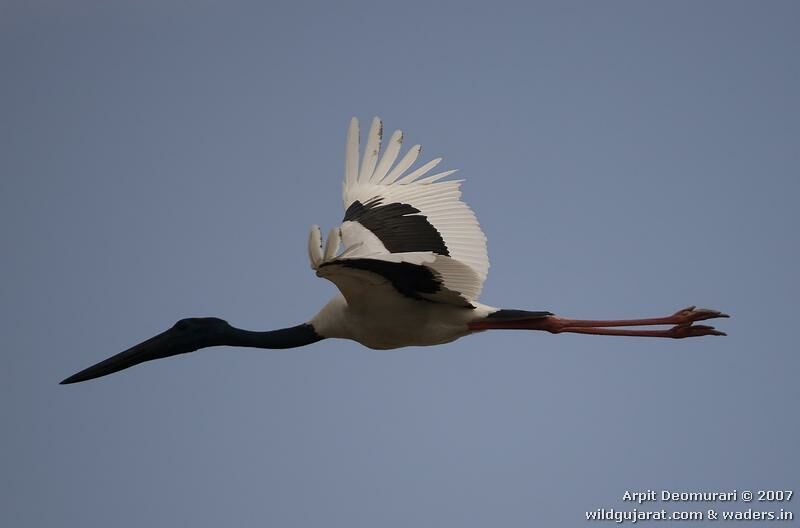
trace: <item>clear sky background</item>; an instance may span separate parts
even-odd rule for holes
[[[635,507],[620,500],[625,490],[800,489],[797,349],[800,158],[800,5],[796,2],[315,2],[0,2],[0,295],[3,367],[0,371],[0,526],[79,526],[483,527],[586,526],[585,510]],[[243,328],[272,329],[307,321],[334,293],[334,285],[314,277],[304,252],[310,223],[327,229],[340,221],[345,130],[353,114],[366,123],[374,114],[406,132],[406,144],[422,143],[426,160],[440,155],[467,180],[463,193],[487,232],[492,266],[481,301],[492,305],[595,318],[665,315],[690,304],[722,309],[734,317],[718,324],[730,337],[677,341],[511,332],[486,333],[438,347],[375,351],[337,339],[286,352],[219,348],[151,363],[89,383],[59,387],[62,378],[159,332],[184,316],[218,315]],[[687,504],[668,509],[703,511],[712,506]]]

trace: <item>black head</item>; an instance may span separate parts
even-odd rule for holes
[[[203,317],[199,318],[185,318],[178,321],[173,325],[173,329],[184,332],[193,332],[198,330],[202,330],[207,332],[216,330],[224,332],[230,329],[231,327],[228,322],[220,318],[214,317]]]

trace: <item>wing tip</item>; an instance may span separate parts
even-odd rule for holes
[[[323,258],[321,228],[315,224],[310,227],[308,243],[308,254],[311,268],[316,270],[322,262]]]
[[[338,227],[330,229],[325,245],[322,262],[327,262],[334,259],[341,244],[341,238],[340,229]]]
[[[357,177],[357,181],[362,182],[369,182],[371,179],[376,167],[380,153],[383,134],[383,121],[376,115],[372,120],[367,136],[365,148],[362,156],[362,160]]]

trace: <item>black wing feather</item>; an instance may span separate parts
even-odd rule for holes
[[[419,210],[408,204],[396,202],[382,205],[382,198],[376,197],[363,204],[359,201],[355,201],[348,207],[343,220],[357,222],[370,231],[382,242],[388,252],[392,253],[409,252],[431,252],[445,256],[450,256],[448,249],[440,233]]]

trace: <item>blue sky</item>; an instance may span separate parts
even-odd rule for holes
[[[793,2],[674,2],[388,3],[170,2],[5,2],[0,9],[0,137],[3,346],[0,524],[11,526],[583,526],[585,510],[629,507],[620,499],[627,489],[792,489],[798,474],[796,313],[800,114],[799,7]],[[666,315],[691,303],[723,310],[734,316],[720,324],[730,337],[675,341],[497,332],[473,336],[442,347],[376,351],[333,339],[298,350],[270,351],[221,348],[147,364],[91,383],[65,387],[58,380],[167,328],[179,317],[217,315],[244,329],[271,329],[307,321],[334,293],[332,285],[313,276],[304,253],[309,224],[330,228],[340,221],[345,130],[353,114],[365,121],[380,114],[388,130],[403,128],[407,144],[422,143],[425,160],[444,155],[443,168],[459,168],[465,195],[487,233],[492,266],[482,299],[487,304],[593,318]]]

